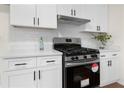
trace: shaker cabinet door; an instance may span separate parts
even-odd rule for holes
[[[118,65],[119,61],[118,63],[118,58],[114,58],[110,60],[111,64],[111,68],[110,69],[111,73],[110,76],[109,80],[110,79],[109,81],[113,81],[111,82],[119,80],[119,72],[118,68],[119,70]]]
[[[81,4],[74,4],[72,5],[73,13],[73,17],[81,18],[85,19],[87,17],[85,15],[86,13],[85,9],[85,5]]]
[[[5,72],[4,76],[5,74],[4,78],[5,77],[4,79],[5,83],[4,81],[5,85],[3,86],[11,88],[35,88],[37,83],[36,82],[36,73],[34,69],[31,69],[27,70],[21,70],[17,71]]]
[[[81,18],[85,18],[85,5],[79,4],[61,4],[57,5],[57,14],[59,15],[63,15],[73,17]]]
[[[35,23],[35,19],[36,21],[35,16],[36,16],[35,13],[35,5],[31,4],[33,5],[21,4],[14,4],[10,5],[10,25],[19,26],[21,26],[34,27]]]
[[[51,5],[49,4],[39,4],[41,5],[37,5],[37,21],[38,27],[47,28],[51,28],[56,29],[57,27],[57,18],[56,5],[52,4]]]
[[[110,72],[110,68],[109,70],[110,67],[109,66],[108,59],[102,59],[100,62],[100,85],[103,86],[107,83],[108,83],[110,76],[109,78],[110,74],[109,76]]]
[[[97,5],[93,4],[95,5],[85,5],[86,15],[87,18],[92,19],[90,20],[92,21],[87,24],[86,25],[85,29],[86,31],[97,32],[107,32],[107,27],[108,13],[107,8],[108,10],[107,6],[108,7],[107,5]]]
[[[57,7],[57,13],[58,15],[71,16],[72,18],[73,14],[73,9],[71,4],[58,4]]]
[[[38,87],[41,88],[61,88],[61,75],[60,71],[58,67],[56,67],[54,68],[42,70],[38,69],[40,70],[38,71],[40,74],[38,83]]]

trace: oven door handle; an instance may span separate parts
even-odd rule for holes
[[[79,66],[82,65],[80,66],[84,65],[96,63],[99,63],[99,61],[94,62],[93,60],[93,62],[81,63],[67,63],[66,62],[65,67],[70,67]]]

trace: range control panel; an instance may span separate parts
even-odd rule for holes
[[[87,61],[92,60],[99,59],[100,55],[99,57],[99,54],[92,54],[88,55],[83,55],[73,56],[65,57],[65,61],[67,62],[72,61],[84,60]]]

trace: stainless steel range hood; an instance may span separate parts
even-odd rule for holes
[[[91,21],[92,20],[88,19],[83,18],[85,19],[81,18],[73,17],[61,15],[57,15],[58,21],[58,22],[65,23],[77,24],[78,25],[84,24]]]

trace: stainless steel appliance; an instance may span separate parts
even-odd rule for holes
[[[54,38],[53,41],[54,44],[53,45],[54,49],[59,50],[57,51],[63,52],[63,60],[62,64],[63,78],[63,87],[66,88],[73,88],[90,87],[97,87],[100,83],[100,73],[99,56],[99,51],[97,49],[93,49],[81,47],[81,42],[80,38]]]
[[[91,21],[90,19],[86,19],[74,17],[67,16],[61,15],[57,15],[58,22],[67,23],[71,24],[69,23],[73,24],[77,24],[78,25],[87,23]]]

